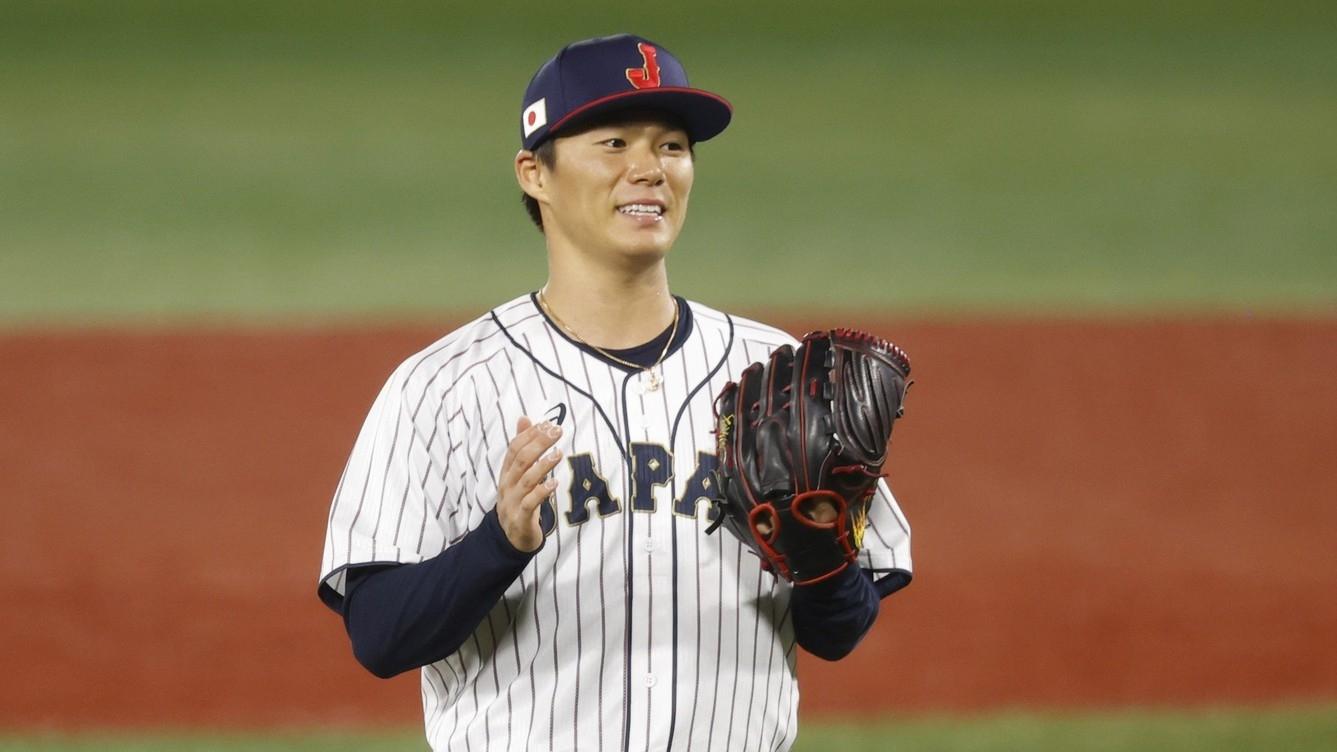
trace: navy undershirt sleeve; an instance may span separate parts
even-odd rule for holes
[[[517,551],[507,539],[493,510],[484,517],[483,523],[436,557],[417,564],[358,567],[349,571],[341,610],[356,659],[374,675],[385,678],[435,662],[455,652],[479,625],[535,554]],[[796,641],[807,651],[826,660],[837,660],[849,654],[872,626],[891,580],[872,581],[873,574],[853,566],[832,579],[812,585],[795,587],[791,603]]]
[[[829,661],[839,660],[850,653],[871,627],[877,616],[883,587],[873,581],[873,574],[852,565],[836,576],[815,584],[795,587],[791,599],[791,605],[796,642],[809,653]]]
[[[420,563],[350,569],[348,575],[341,609],[356,659],[375,676],[385,678],[438,661],[454,653],[477,627],[537,552],[520,552],[509,542],[493,509],[484,516],[483,523],[437,556]]]

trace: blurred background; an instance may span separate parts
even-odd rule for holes
[[[915,528],[917,576],[850,660],[830,665],[804,660],[801,751],[840,742],[850,749],[1337,749],[1337,495],[1337,395],[1337,20],[1327,2],[982,1],[640,4],[487,2],[0,2],[0,583],[1,749],[421,749],[416,677],[379,682],[355,666],[338,622],[313,597],[328,499],[371,398],[395,364],[458,324],[544,281],[542,238],[524,216],[511,169],[522,90],[536,67],[571,40],[631,30],[661,43],[683,60],[695,85],[724,94],[736,107],[730,130],[699,148],[691,218],[669,265],[675,293],[789,328],[856,324],[888,336],[910,351],[919,381],[892,455],[892,483]]]
[[[4,259],[0,274],[0,312],[11,321],[375,316],[475,310],[542,280],[538,235],[518,217],[518,193],[508,164],[517,147],[519,98],[532,71],[568,40],[634,29],[686,59],[695,84],[729,96],[738,113],[726,137],[702,147],[692,218],[672,266],[675,285],[707,303],[765,307],[802,289],[804,303],[906,311],[1162,310],[1306,310],[1331,306],[1337,271],[1337,151],[1332,145],[1337,54],[1331,9],[1326,3],[1003,1],[678,3],[647,9],[602,3],[296,2],[56,2],[0,5]],[[847,274],[825,291],[799,288],[820,258],[886,274]],[[766,269],[778,284],[736,291],[727,269]]]

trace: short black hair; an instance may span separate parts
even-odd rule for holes
[[[584,120],[563,129],[563,135],[573,134],[582,131],[651,114],[656,118],[661,119],[686,132],[690,133],[681,119],[667,112],[629,109],[603,113]],[[556,166],[555,137],[550,137],[539,144],[534,150],[534,156],[544,167],[551,170]],[[522,191],[522,203],[531,220],[541,233],[545,231],[538,201]],[[688,149],[695,159],[694,142],[689,139]]]

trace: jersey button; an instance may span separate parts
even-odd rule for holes
[[[655,686],[657,682],[657,679],[655,675],[651,673],[647,673],[644,679],[644,683],[647,688],[651,688]]]
[[[643,543],[644,550],[648,553],[648,552],[653,552],[655,546],[653,538],[646,538]]]

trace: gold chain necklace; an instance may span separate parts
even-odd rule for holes
[[[576,334],[574,330],[555,314],[549,305],[544,294],[544,289],[538,290],[537,299],[543,311],[573,339],[592,348],[607,358],[630,368],[643,370],[647,375],[648,382],[645,388],[649,391],[657,391],[661,385],[662,381],[654,369],[658,368],[662,363],[675,338],[679,322],[678,304],[674,300],[674,313],[671,332],[658,358],[651,366],[647,367],[622,359],[604,349],[585,340]]]

